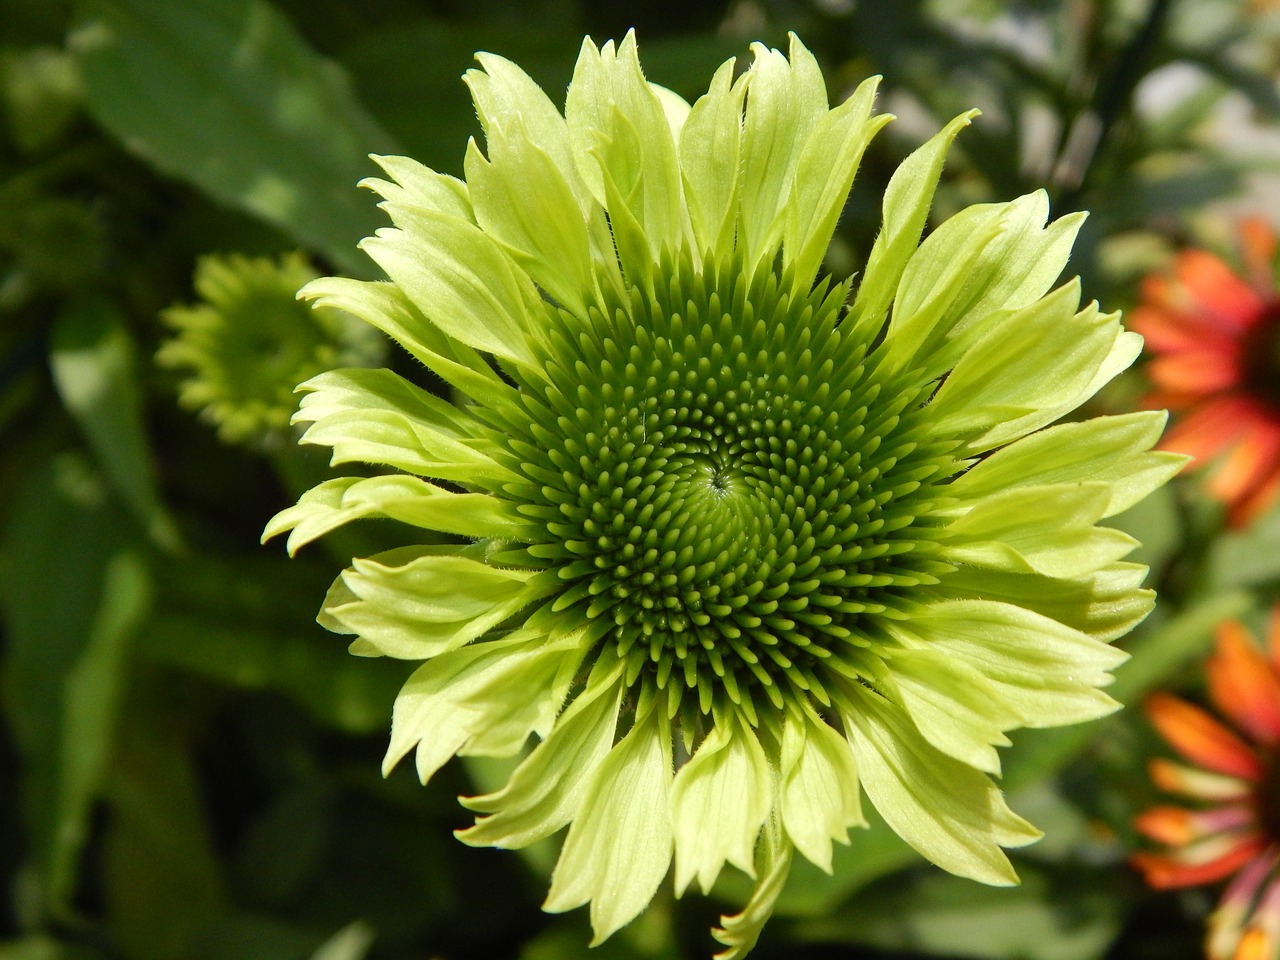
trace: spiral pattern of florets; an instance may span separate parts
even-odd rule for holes
[[[554,609],[577,612],[586,628],[628,660],[628,680],[666,689],[673,706],[694,690],[699,711],[708,712],[721,695],[751,711],[757,690],[780,709],[790,687],[827,702],[823,673],[857,676],[845,653],[876,642],[876,620],[900,612],[902,590],[935,583],[950,567],[935,560],[932,537],[941,481],[957,469],[947,450],[925,440],[916,418],[936,385],[880,377],[868,343],[846,338],[838,324],[847,289],[823,283],[806,296],[792,296],[788,279],[763,269],[750,276],[737,264],[695,263],[686,255],[661,264],[662,288],[633,286],[581,318],[554,307],[543,378],[520,382],[527,424],[497,436],[528,483],[507,488],[547,534],[528,553],[554,568],[564,583]]]

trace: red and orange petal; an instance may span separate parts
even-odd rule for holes
[[[1213,883],[1227,878],[1264,853],[1268,845],[1267,837],[1256,831],[1217,836],[1167,853],[1139,852],[1130,857],[1130,863],[1142,873],[1147,884],[1154,889],[1173,889]]]
[[[1254,422],[1254,410],[1247,400],[1232,395],[1208,401],[1195,409],[1169,429],[1160,443],[1161,449],[1190,455],[1200,466],[1245,436]]]
[[[1269,420],[1255,424],[1254,428],[1238,442],[1215,471],[1208,487],[1217,497],[1234,504],[1268,482],[1280,468],[1280,422]]]
[[[1256,822],[1255,811],[1249,806],[1236,805],[1196,811],[1174,806],[1158,806],[1145,811],[1134,820],[1134,827],[1149,838],[1169,846],[1184,846],[1214,835],[1253,826]]]
[[[1190,299],[1213,318],[1217,324],[1228,330],[1240,332],[1254,325],[1262,315],[1267,302],[1263,295],[1234,273],[1230,266],[1216,255],[1200,249],[1188,249],[1178,254],[1174,262],[1174,275]]]
[[[1257,646],[1243,626],[1236,621],[1228,621],[1218,627],[1214,652],[1207,660],[1205,668],[1211,697],[1219,709],[1258,743],[1269,745],[1280,742],[1280,681],[1270,661]]]
[[[1148,302],[1135,307],[1129,314],[1129,326],[1143,336],[1148,350],[1157,353],[1197,353],[1206,352],[1238,354],[1240,339],[1238,335],[1223,329],[1205,314],[1175,312]]]
[[[1276,865],[1276,853],[1273,848],[1268,853],[1253,860],[1237,873],[1222,896],[1217,906],[1208,919],[1205,944],[1208,960],[1235,960],[1242,938],[1243,927],[1254,908],[1259,890],[1271,875]]]
[[[1249,781],[1178,764],[1163,758],[1153,758],[1149,764],[1149,772],[1152,780],[1158,788],[1166,792],[1209,802],[1238,800],[1247,798],[1253,789]]]
[[[1172,353],[1157,357],[1148,364],[1147,371],[1149,378],[1160,388],[1181,394],[1207,396],[1233,389],[1239,385],[1242,376],[1236,353],[1202,350],[1196,352]]]
[[[1242,221],[1239,226],[1239,233],[1242,255],[1252,283],[1258,290],[1270,290],[1274,288],[1275,282],[1273,266],[1277,250],[1277,235],[1273,228],[1260,218],[1250,217]]]
[[[1263,773],[1262,761],[1250,747],[1202,709],[1169,694],[1157,693],[1150,696],[1146,703],[1146,712],[1165,740],[1187,759],[1209,770],[1254,781],[1259,780]]]

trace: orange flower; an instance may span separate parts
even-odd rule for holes
[[[1205,665],[1210,697],[1229,727],[1204,710],[1169,694],[1158,693],[1148,699],[1146,711],[1160,733],[1193,767],[1158,758],[1151,763],[1151,776],[1160,789],[1198,801],[1193,809],[1165,804],[1146,811],[1135,820],[1137,830],[1165,847],[1164,851],[1137,853],[1131,860],[1152,887],[1163,889],[1198,885],[1232,879],[1210,920],[1205,949],[1210,960],[1274,960],[1280,956],[1280,608],[1272,614],[1266,653],[1261,652],[1241,625],[1230,621],[1219,628],[1214,652]]]
[[[1253,520],[1280,495],[1280,295],[1272,268],[1278,243],[1275,232],[1260,220],[1250,219],[1240,225],[1241,252],[1247,275],[1240,276],[1218,257],[1202,249],[1186,249],[1176,258],[1171,275],[1150,275],[1142,285],[1140,305],[1131,313],[1132,326],[1146,338],[1146,347],[1155,357],[1146,368],[1157,389],[1146,399],[1150,405],[1184,413],[1162,442],[1163,448],[1194,456],[1193,468],[1213,467],[1208,490],[1227,505],[1230,525],[1241,526]]]

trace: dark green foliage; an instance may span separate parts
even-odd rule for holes
[[[377,173],[367,153],[404,151],[445,172],[460,173],[466,138],[480,131],[460,77],[479,48],[517,60],[555,97],[565,87],[584,32],[603,40],[636,25],[653,79],[694,97],[718,64],[756,38],[777,46],[796,29],[842,92],[872,72],[886,75],[884,108],[903,116],[867,154],[828,261],[839,275],[859,268],[869,250],[888,173],[930,131],[973,104],[987,114],[958,140],[959,172],[942,185],[934,215],[1047,186],[1055,212],[1094,211],[1071,268],[1109,309],[1132,302],[1137,278],[1193,227],[1209,202],[1235,197],[1276,162],[1222,135],[1221,104],[1242,104],[1266,125],[1277,117],[1275,22],[1226,0],[965,0],[787,0],[666,2],[350,0],[0,0],[0,878],[0,960],[393,960],[587,957],[585,917],[538,912],[551,857],[543,844],[515,857],[456,844],[449,832],[469,822],[451,797],[483,792],[506,776],[490,762],[452,765],[425,791],[406,770],[379,777],[393,697],[409,665],[355,660],[312,619],[330,579],[350,557],[381,546],[376,526],[291,560],[257,541],[265,521],[316,481],[320,466],[306,451],[231,449],[175,402],[175,377],[152,364],[165,306],[190,300],[195,258],[219,251],[271,256],[299,247],[329,271],[374,276],[355,244],[384,221],[355,181]],[[1147,894],[1124,866],[1134,813],[1153,802],[1142,759],[1158,746],[1135,710],[1098,724],[1020,735],[1006,758],[1005,789],[1050,835],[1020,859],[1021,889],[985,889],[925,866],[880,823],[837,852],[833,877],[798,864],[757,957],[1195,958],[1208,897]],[[1280,583],[1277,514],[1228,537],[1188,488],[1176,487],[1119,519],[1146,547],[1163,604],[1131,641],[1113,693],[1123,702],[1193,677],[1215,623],[1232,616],[1257,624]],[[658,899],[653,911],[589,956],[603,960],[709,956],[706,926],[716,904]],[[1142,388],[1132,379],[1110,389],[1101,406],[1127,410]],[[448,389],[402,356],[391,363],[438,393]]]

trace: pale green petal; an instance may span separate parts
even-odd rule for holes
[[[367,178],[358,185],[373,190],[386,200],[381,206],[398,225],[404,225],[397,217],[398,212],[407,213],[412,210],[429,210],[475,222],[468,192],[468,185],[454,177],[439,173],[412,159],[400,156],[373,156],[372,158],[393,179]]]
[[[709,892],[725,861],[754,876],[754,851],[757,838],[773,804],[773,772],[753,729],[734,711],[727,717],[718,718],[691,759],[677,772],[672,789],[672,815],[675,843],[675,890],[679,897],[695,877],[704,893]]]
[[[828,111],[827,90],[817,61],[793,33],[790,37],[789,59],[777,50],[771,50],[759,43],[751,45],[755,60],[751,67],[750,93],[746,103],[741,141],[742,170],[739,191],[740,215],[738,249],[749,268],[779,249],[798,160],[814,127]]]
[[[785,206],[784,257],[793,269],[796,289],[806,290],[811,286],[820,268],[865,150],[871,139],[892,117],[888,115],[870,116],[880,77],[872,77],[862,83],[843,104],[821,117],[809,133],[799,154],[789,199]]]
[[[603,194],[601,189],[589,189],[583,173],[579,170],[566,121],[544,92],[516,64],[491,54],[481,53],[476,56],[485,72],[471,71],[464,78],[471,90],[488,137],[493,123],[509,122],[518,118],[529,141],[554,167],[556,178],[568,187],[587,226],[592,260],[598,267],[603,267],[614,286],[621,291],[621,281],[618,275],[613,240],[602,208]],[[544,242],[540,250],[555,249]],[[568,304],[573,301],[557,297],[560,303]],[[565,210],[559,216],[568,216],[572,210]],[[576,261],[571,269],[579,269]],[[559,193],[558,183],[553,191]]]
[[[415,746],[417,775],[424,784],[454,754],[480,753],[506,757],[519,750],[531,733],[545,732],[551,725],[569,689],[572,674],[583,653],[571,639],[548,645],[544,637],[525,632],[500,640],[472,644],[431,659],[415,671],[399,693],[394,706],[390,742],[383,763],[384,776]]]
[[[1085,215],[1074,213],[1045,227],[1049,201],[1041,191],[1004,204],[976,205],[965,209],[934,230],[911,258],[897,288],[888,343],[900,369],[908,365],[926,380],[946,373],[984,332],[994,313],[1019,309],[1035,302],[1047,292],[1063,270]]]
[[[374,645],[386,655],[404,659],[423,659],[441,654],[476,639],[555,587],[530,571],[492,567],[461,556],[426,555],[398,565],[377,559],[358,559],[341,575],[345,586],[356,599],[340,605],[324,607],[327,615]]]
[[[402,475],[371,477],[339,477],[325,481],[303,494],[296,505],[280,512],[268,523],[262,536],[263,542],[285,531],[292,531],[288,540],[288,551],[291,557],[304,545],[353,520],[369,517],[386,517],[424,528],[476,538],[519,538],[529,530],[529,521],[519,515],[512,504],[488,495],[452,492],[414,477]]]
[[[1017,573],[1033,572],[1056,578],[1085,578],[1123,558],[1137,546],[1137,541],[1117,529],[1095,526],[1109,508],[1111,491],[1106,483],[1081,482],[1039,486],[1013,487],[986,495],[949,525],[939,556],[949,562]]]
[[[920,240],[947,152],[960,130],[969,124],[978,111],[971,110],[954,118],[947,126],[903,161],[891,177],[883,198],[883,223],[868,259],[850,315],[850,321],[857,326],[878,329],[887,313],[903,273]]]
[[[708,93],[696,101],[683,128],[679,143],[679,156],[686,204],[697,248],[726,258],[732,254],[737,218],[737,195],[739,188],[743,104],[751,72],[734,81],[734,61],[729,61],[720,67],[714,76]]]
[[[783,825],[789,838],[801,854],[827,873],[832,871],[833,841],[848,843],[848,827],[867,826],[860,807],[858,769],[848,741],[813,713],[806,704],[789,711],[783,722],[780,773],[781,778],[779,806]]]
[[[388,370],[347,369],[319,375],[299,387],[305,394],[292,421],[312,423],[299,442],[333,447],[332,463],[357,462],[386,464],[412,473],[465,483],[475,482],[493,487],[520,477],[493,459],[498,449],[491,442],[474,439],[481,431],[470,415],[417,387]]]
[[[1094,307],[1076,313],[1080,286],[1075,279],[1034,304],[1004,316],[959,360],[932,400],[930,429],[934,436],[951,438],[968,435],[972,438],[963,449],[974,454],[1017,438],[1045,425],[1081,402],[1111,355],[1121,331],[1116,315],[1100,316]]]
[[[611,41],[598,50],[587,39],[584,43],[566,99],[565,116],[577,167],[598,202],[609,210],[611,222],[627,214],[646,238],[649,264],[656,262],[664,246],[673,249],[684,235],[684,217],[675,141],[663,102],[644,77],[637,57],[634,33],[630,33],[616,49]],[[634,270],[642,265],[636,253],[623,251],[633,262],[624,261],[624,268]],[[611,199],[605,183],[612,182],[617,199]]]
[[[516,64],[496,54],[482,52],[475,55],[483,70],[468,70],[463,79],[471,93],[479,117],[487,138],[492,126],[519,117],[528,138],[544,152],[567,179],[583,207],[586,199],[584,188],[576,174],[573,153],[566,124],[559,110],[542,89]]]
[[[739,913],[720,917],[721,927],[712,929],[714,938],[728,948],[714,955],[714,960],[740,960],[747,955],[757,942],[789,875],[793,848],[786,838],[777,817],[771,817],[766,823],[760,839],[756,872],[759,879],[747,903]]]
[[[470,845],[521,848],[551,835],[570,823],[579,814],[586,789],[600,764],[612,748],[624,688],[621,682],[625,661],[617,660],[609,671],[593,675],[587,685],[558,719],[543,741],[518,766],[502,789],[487,795],[461,799],[462,804],[475,812],[489,813],[470,828],[456,832],[457,837]]]
[[[691,105],[679,94],[659,84],[650,82],[649,86],[661,104],[665,116],[671,129],[673,139],[678,143],[691,110]]]
[[[672,768],[670,728],[664,710],[651,705],[647,713],[637,719],[631,730],[608,754],[595,773],[569,831],[551,879],[551,887],[543,909],[561,913],[590,901],[590,920],[595,935],[591,945],[596,946],[646,908],[670,866],[673,840],[670,813]]]
[[[1052,579],[1038,574],[1019,574],[985,569],[961,567],[946,577],[946,592],[953,597],[983,598],[1026,608],[1102,641],[1110,641],[1126,634],[1149,614],[1154,604],[1154,591],[1140,589],[1148,571],[1145,565],[1118,561],[1086,578],[1071,580]]]
[[[1040,728],[1064,725],[1097,718],[1113,712],[1119,705],[1098,688],[1112,682],[1110,671],[1128,658],[1125,652],[1029,610],[1001,602],[974,599],[937,602],[922,608],[907,622],[886,623],[886,629],[907,647],[932,650],[973,667],[993,684],[1004,707],[1017,712],[1023,726]]]
[[[855,754],[864,789],[889,826],[926,858],[951,873],[994,885],[1014,885],[1018,879],[1001,847],[1020,846],[1038,839],[1041,832],[1008,809],[999,790],[983,772],[946,755],[925,740],[900,708],[858,683],[841,686],[840,713]]]
[[[885,678],[924,738],[941,751],[984,772],[995,774],[1000,773],[1000,761],[995,746],[1008,746],[1010,742],[1003,732],[1021,725],[1020,716],[1001,702],[998,689],[973,667],[941,652],[925,649],[894,651]]]
[[[528,365],[533,363],[530,340],[539,338],[543,307],[534,285],[491,236],[465,219],[423,210],[412,233],[392,228],[381,228],[375,237],[363,240],[361,246],[431,322],[453,338],[476,349]]]
[[[503,244],[505,250],[536,284],[567,309],[579,315],[585,310],[585,299],[593,284],[592,263],[587,222],[568,182],[546,152],[530,140],[519,114],[501,123],[491,122],[488,128],[488,160],[472,140],[466,153],[465,170],[480,227]]]
[[[299,423],[316,423],[347,412],[392,407],[428,424],[435,430],[454,438],[466,438],[476,435],[479,425],[474,418],[454,405],[426,391],[386,368],[348,368],[319,374],[298,387],[298,391],[304,394],[292,422]]]
[[[474,349],[450,338],[426,319],[398,286],[387,282],[369,282],[329,276],[307,284],[299,293],[299,297],[314,300],[317,304],[341,309],[370,323],[400,343],[408,352],[443,379],[477,401],[500,408],[514,401],[515,393]]]
[[[1160,438],[1167,418],[1165,411],[1148,411],[1057,425],[1023,438],[993,453],[954,481],[949,489],[958,499],[971,500],[1016,487],[1084,482],[1107,482],[1110,486],[1110,501],[1103,516],[1110,517],[1128,508],[1162,485],[1182,467],[1186,459],[1176,454],[1150,450]]]

